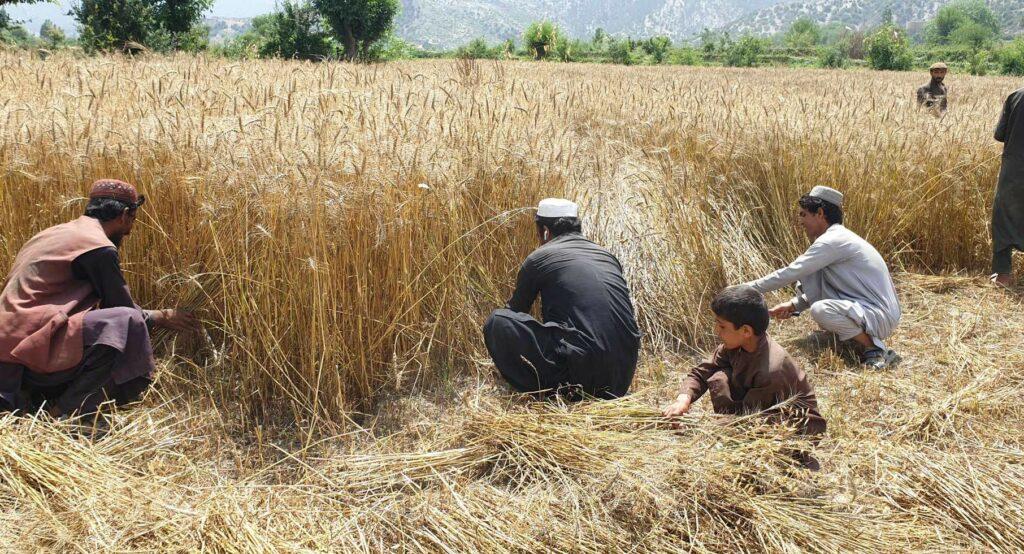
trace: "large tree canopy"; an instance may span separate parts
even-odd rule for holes
[[[314,4],[330,25],[336,38],[344,48],[346,59],[351,61],[361,55],[365,55],[376,42],[386,36],[392,28],[394,20],[399,10],[398,0],[314,0]]]
[[[131,43],[137,43],[160,50],[177,49],[186,41],[193,46],[204,41],[198,27],[203,13],[212,5],[212,0],[81,0],[71,10],[79,24],[80,43],[90,51],[120,49]]]
[[[997,17],[988,5],[982,0],[958,0],[940,8],[935,17],[928,25],[927,34],[927,41],[932,44],[965,46],[975,48],[983,48],[989,45],[998,38],[1001,31],[999,22]]]

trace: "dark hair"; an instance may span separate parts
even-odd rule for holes
[[[763,296],[752,287],[745,285],[736,285],[723,290],[712,300],[711,308],[715,315],[729,322],[737,329],[745,325],[749,325],[757,336],[761,336],[766,332],[769,325],[769,309]]]
[[[96,198],[90,199],[86,207],[84,215],[90,217],[97,219],[101,222],[110,221],[119,217],[127,210],[131,212],[136,211],[130,205],[121,201],[109,198]]]
[[[535,221],[538,227],[544,227],[548,228],[554,237],[569,233],[580,233],[582,229],[580,219],[573,217],[550,218],[544,217],[536,217]]]
[[[829,224],[843,224],[843,212],[841,207],[819,198],[808,195],[803,195],[799,201],[799,206],[811,214],[816,214],[819,210],[823,211],[824,217]]]

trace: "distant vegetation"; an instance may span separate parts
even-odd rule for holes
[[[771,37],[739,36],[707,29],[686,43],[674,43],[667,35],[642,38],[612,35],[599,28],[591,37],[572,37],[552,21],[534,21],[520,36],[493,44],[480,37],[452,51],[424,51],[394,36],[394,22],[400,6],[398,0],[285,0],[277,12],[253,19],[249,29],[215,46],[207,43],[208,28],[200,24],[201,16],[213,0],[81,0],[72,10],[79,23],[79,38],[70,42],[52,22],[44,23],[37,37],[0,10],[0,45],[49,48],[80,47],[86,52],[146,49],[163,52],[208,50],[211,54],[233,58],[279,58],[309,60],[337,59],[371,61],[419,58],[507,59],[635,65],[789,66],[834,68],[865,67],[881,70],[906,70],[926,68],[935,61],[945,61],[956,71],[982,75],[993,72],[1024,76],[1024,39],[1004,36],[997,14],[982,0],[957,0],[939,9],[934,18],[913,33],[895,23],[890,13],[884,15],[876,28],[854,29],[836,23],[823,26],[808,18],[798,19],[787,30]]]

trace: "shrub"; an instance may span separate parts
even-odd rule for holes
[[[749,35],[743,37],[737,42],[728,48],[723,61],[726,66],[735,67],[752,67],[757,66],[760,59],[767,49],[766,41]]]
[[[988,73],[991,54],[988,50],[979,50],[970,58],[969,70],[972,75],[983,76]]]
[[[456,52],[457,57],[472,59],[484,59],[496,57],[494,52],[488,45],[484,38],[475,38],[466,45],[457,49]]]
[[[894,25],[888,24],[882,26],[865,40],[866,56],[871,68],[878,70],[909,70],[912,66],[913,60],[905,30]]]
[[[820,67],[838,69],[844,68],[848,65],[849,59],[846,49],[841,43],[819,49],[818,58],[818,64]]]
[[[613,63],[625,65],[631,65],[636,62],[632,53],[630,40],[614,40],[609,46],[608,49],[609,58]]]
[[[655,36],[641,43],[641,46],[646,53],[650,55],[655,63],[660,64],[665,62],[669,50],[672,44],[671,38],[664,36]]]
[[[685,47],[671,50],[668,59],[668,63],[678,65],[701,65],[703,61],[703,56],[700,50],[690,47]]]
[[[999,66],[1002,73],[1008,75],[1020,76],[1024,75],[1024,39],[1019,37],[1000,50],[997,57]]]

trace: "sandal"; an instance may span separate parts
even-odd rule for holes
[[[880,370],[886,369],[898,363],[901,359],[899,355],[892,350],[884,350],[880,348],[873,348],[865,351],[861,357],[861,363],[869,369]]]

